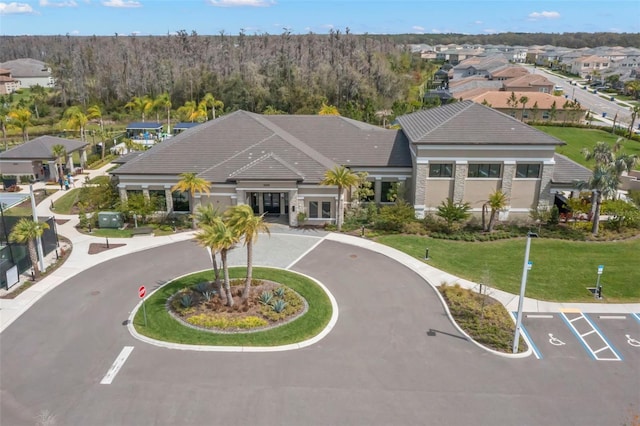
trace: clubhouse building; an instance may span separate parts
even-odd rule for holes
[[[160,199],[167,212],[190,212],[199,204],[210,204],[222,211],[230,205],[249,204],[257,214],[281,215],[292,226],[298,226],[298,213],[304,213],[308,224],[332,223],[336,220],[337,188],[321,184],[326,171],[340,164],[356,172],[367,172],[375,194],[371,201],[383,205],[390,202],[389,192],[395,182],[405,183],[407,201],[413,204],[418,218],[435,211],[442,201],[451,198],[456,202],[469,202],[475,212],[480,212],[490,193],[500,189],[507,194],[508,206],[501,215],[503,220],[512,215],[527,215],[530,209],[540,205],[553,205],[555,192],[575,190],[573,181],[588,178],[590,171],[554,151],[563,142],[494,109],[471,101],[463,101],[398,117],[399,129],[386,129],[339,116],[299,115],[261,115],[243,111],[237,111],[187,130],[129,159],[111,173],[118,178],[120,195],[123,200],[135,192]],[[188,194],[171,191],[184,172],[193,172],[210,183],[210,193],[196,193],[190,206]],[[345,193],[348,201],[351,193],[348,189]]]

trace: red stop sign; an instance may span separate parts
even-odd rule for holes
[[[145,286],[140,286],[138,290],[139,298],[144,298],[146,293],[146,291]]]

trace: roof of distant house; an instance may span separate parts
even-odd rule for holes
[[[495,91],[486,91],[483,93],[475,93],[471,96],[465,93],[459,93],[455,96],[471,100],[477,103],[481,103],[489,104],[492,108],[503,109],[514,108],[507,102],[513,92],[517,100],[524,96],[528,98],[526,107],[529,111],[536,104],[538,109],[545,110],[550,109],[555,101],[556,107],[559,111],[568,99],[562,96],[555,96],[547,93],[537,92],[517,92]],[[518,108],[523,108],[520,103]]]
[[[51,73],[49,67],[43,62],[35,59],[27,58],[22,58],[0,63],[0,68],[10,70],[12,77],[19,79],[20,78],[46,77],[50,77]]]
[[[554,158],[555,164],[552,179],[552,183],[569,184],[575,184],[576,181],[588,181],[592,176],[592,171],[576,162],[561,154],[555,153]]]

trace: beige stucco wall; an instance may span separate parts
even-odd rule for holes
[[[2,161],[0,164],[0,174],[11,175],[25,175],[34,173],[34,168],[31,161],[11,161],[13,162],[6,161]]]
[[[421,158],[427,158],[431,162],[455,162],[454,158],[471,162],[475,159],[482,159],[487,162],[492,162],[505,160],[522,161],[536,161],[540,159],[551,159],[555,151],[555,146],[534,147],[520,146],[515,146],[510,149],[507,147],[504,148],[498,147],[494,149],[465,149],[461,146],[460,149],[452,149],[449,147],[426,149],[423,147],[418,147],[418,156]]]
[[[218,195],[203,195],[201,198],[201,205],[205,205],[210,204],[216,209],[220,212],[224,212],[227,208],[232,206],[233,204],[232,200],[230,196]]]
[[[482,206],[487,200],[490,194],[500,188],[500,179],[467,179],[465,183],[465,187],[463,199],[463,202],[468,202],[472,208],[481,208]]]
[[[425,203],[426,208],[430,209],[438,207],[442,201],[453,197],[454,183],[454,179],[427,179],[426,188],[427,186],[427,191]]]
[[[538,205],[538,198],[540,182],[538,179],[513,179],[511,198],[510,204],[511,208],[522,208],[531,209]]]

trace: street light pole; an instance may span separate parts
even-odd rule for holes
[[[517,353],[519,344],[520,330],[522,319],[523,304],[525,293],[528,271],[531,269],[532,265],[529,261],[530,248],[531,242],[531,238],[539,236],[535,233],[529,232],[527,235],[527,237],[525,253],[521,285],[518,306],[518,310],[517,315],[515,332],[513,344],[513,354]]]

